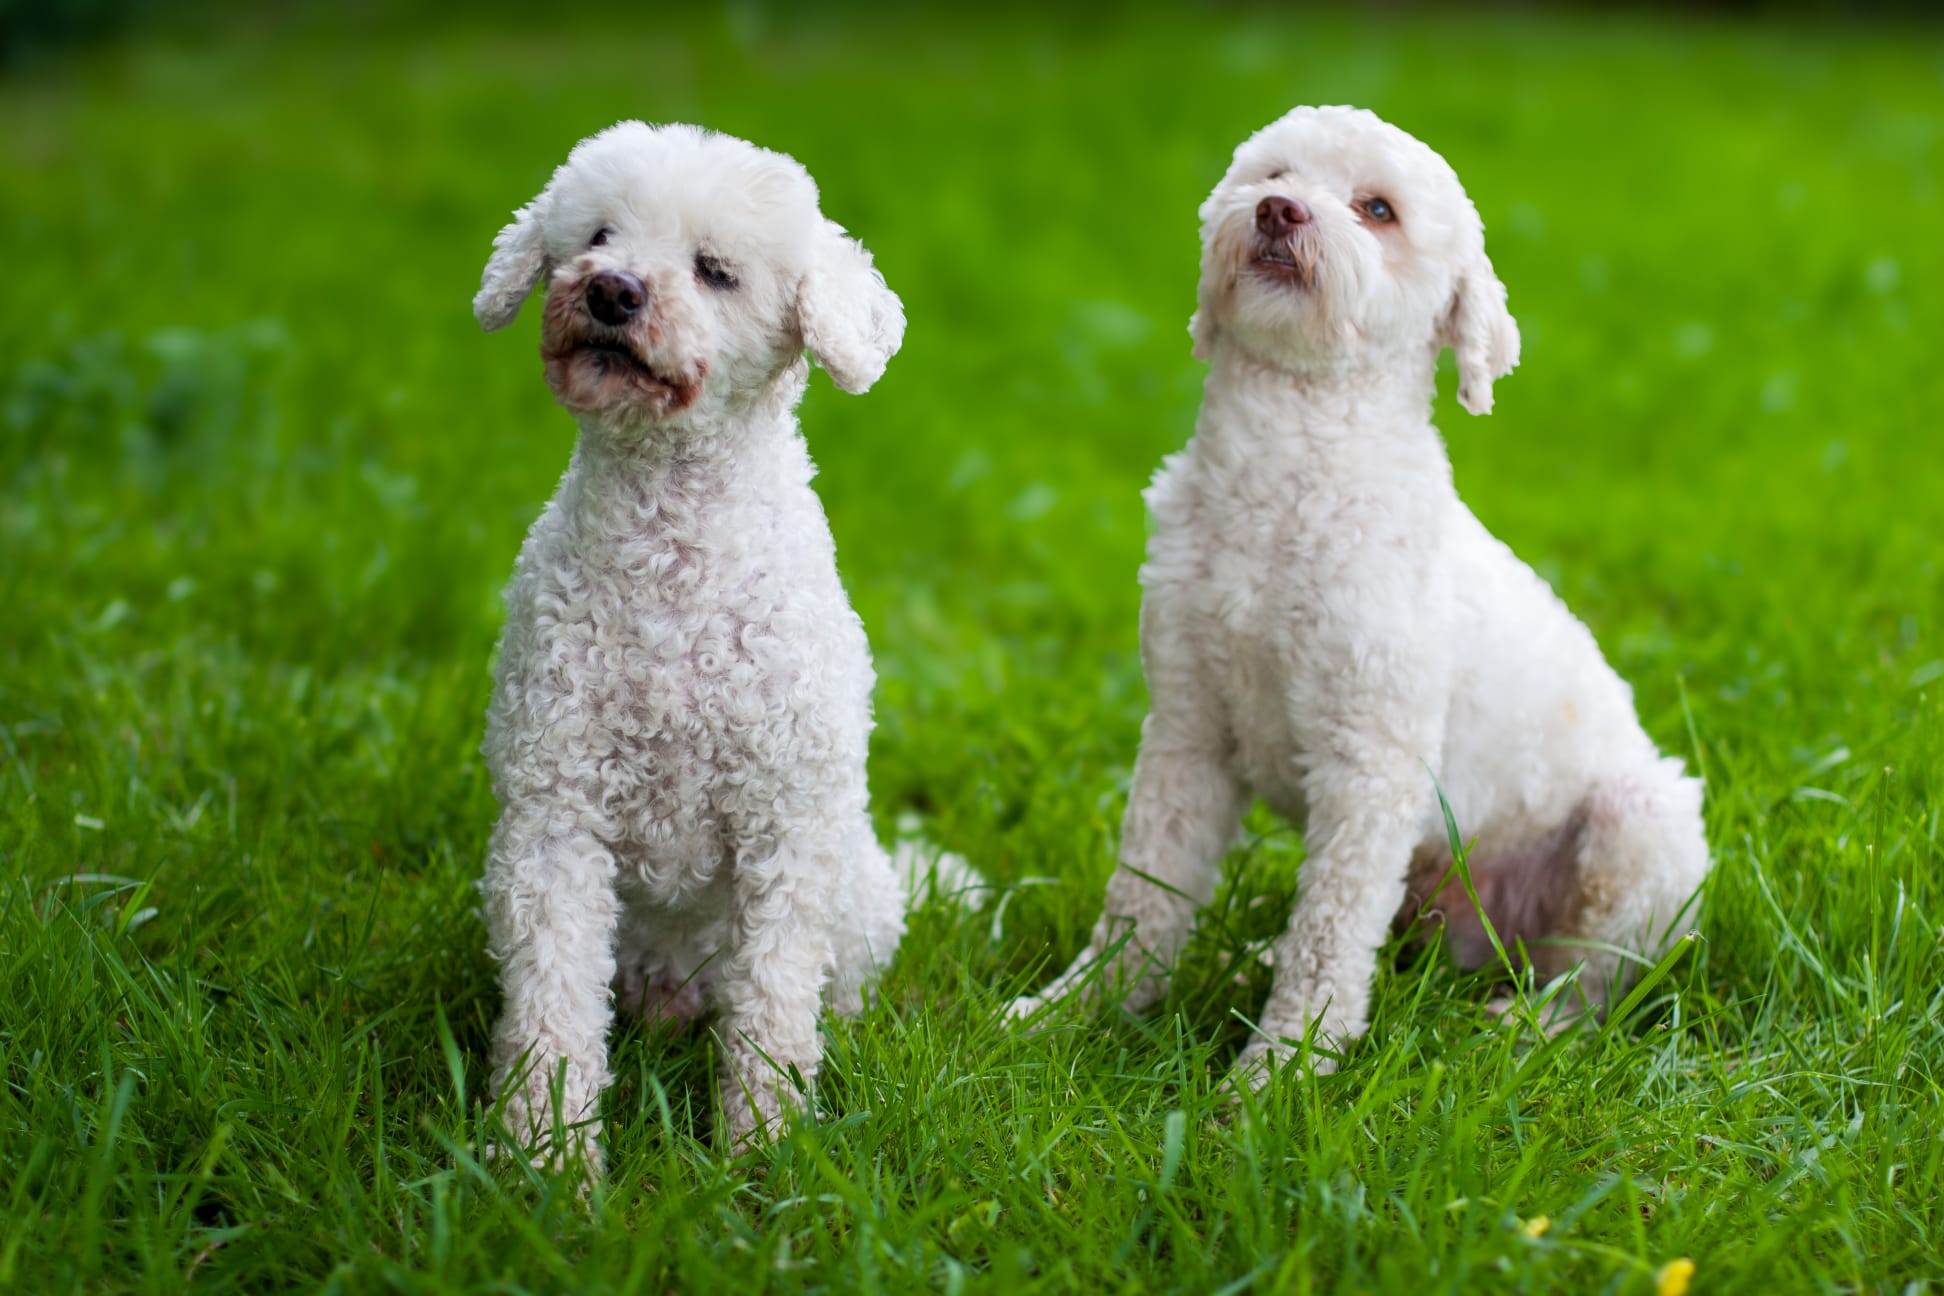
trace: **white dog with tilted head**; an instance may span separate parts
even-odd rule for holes
[[[525,543],[511,585],[484,747],[501,808],[481,889],[505,1002],[492,1042],[495,1079],[509,1128],[535,1148],[563,1127],[574,1145],[595,1156],[595,1104],[606,1081],[610,996],[644,1016],[687,1020],[710,1002],[720,1017],[723,1110],[736,1137],[773,1123],[818,1074],[820,996],[856,1011],[873,970],[890,959],[903,934],[906,888],[867,819],[866,759],[873,674],[864,632],[839,582],[832,541],[793,411],[807,383],[806,348],[845,392],[866,391],[902,340],[904,314],[864,249],[820,213],[816,185],[793,159],[696,127],[625,122],[584,141],[498,237],[473,309],[487,330],[509,324],[536,283],[546,285],[541,344],[547,383],[580,425],[568,472]]]
[[[1582,963],[1583,1002],[1604,1005],[1631,954],[1650,959],[1666,946],[1708,870],[1699,784],[1657,751],[1592,637],[1541,579],[1484,528],[1458,498],[1431,410],[1438,353],[1455,350],[1460,403],[1475,415],[1491,409],[1493,383],[1517,363],[1520,338],[1485,250],[1481,221],[1451,168],[1430,148],[1364,110],[1299,108],[1245,142],[1201,211],[1204,244],[1193,352],[1211,366],[1194,438],[1164,465],[1146,496],[1156,522],[1142,579],[1141,648],[1151,699],[1105,911],[1086,950],[1048,991],[1015,1002],[1024,1016],[1067,994],[1146,1006],[1156,1001],[1251,795],[1304,827],[1307,854],[1257,1038],[1236,1062],[1235,1080],[1254,1085],[1314,1029],[1328,1051],[1366,1030],[1377,953],[1395,922],[1436,915],[1459,961],[1475,967],[1493,958],[1489,937],[1456,876],[1438,786],[1466,837],[1478,899],[1501,941],[1550,976]]]

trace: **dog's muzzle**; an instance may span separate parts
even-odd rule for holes
[[[1313,285],[1320,248],[1312,210],[1300,200],[1281,195],[1270,195],[1260,200],[1255,209],[1251,266],[1265,277],[1307,288]]]
[[[543,319],[541,349],[549,385],[563,405],[577,413],[659,419],[686,409],[698,398],[707,365],[697,362],[690,373],[661,370],[652,361],[649,340],[656,326],[649,289],[642,278],[624,270],[606,269],[587,275],[584,280],[563,279],[550,291]]]

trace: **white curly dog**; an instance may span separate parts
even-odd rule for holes
[[[596,1103],[606,1081],[610,996],[645,1016],[688,1020],[708,1001],[719,1013],[727,1132],[741,1140],[805,1101],[818,1072],[820,995],[851,1012],[903,936],[907,885],[875,837],[867,813],[866,759],[873,674],[865,635],[839,581],[832,540],[793,411],[807,383],[806,347],[843,391],[864,392],[902,342],[903,310],[861,246],[821,214],[812,178],[791,158],[691,126],[624,122],[584,140],[498,237],[473,309],[487,331],[509,324],[536,283],[546,282],[541,348],[548,385],[579,423],[579,439],[557,492],[529,533],[514,573],[483,748],[501,808],[481,889],[505,1001],[491,1051],[507,1124],[533,1148],[547,1147],[557,1115],[573,1146],[598,1163]]]
[[[1477,967],[1494,954],[1457,877],[1434,776],[1472,845],[1467,857],[1481,904],[1508,950],[1524,942],[1536,971],[1551,977],[1580,964],[1584,1003],[1603,1005],[1633,957],[1663,950],[1709,869],[1699,783],[1658,752],[1588,630],[1460,501],[1431,411],[1438,353],[1455,350],[1461,404],[1475,415],[1491,410],[1493,382],[1516,365],[1520,338],[1485,250],[1481,221],[1453,171],[1432,149],[1365,110],[1301,107],[1248,139],[1201,210],[1203,255],[1192,343],[1210,369],[1194,438],[1165,462],[1145,497],[1156,520],[1142,574],[1141,651],[1151,698],[1104,914],[1079,958],[1042,994],[1014,1002],[1023,1017],[1061,997],[1115,997],[1136,1010],[1156,1002],[1252,793],[1305,830],[1296,907],[1274,951],[1274,987],[1232,1080],[1253,1087],[1314,1028],[1328,1051],[1366,1030],[1377,953],[1394,923],[1436,910],[1459,961]]]

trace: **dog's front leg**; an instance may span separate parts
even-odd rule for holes
[[[819,1018],[824,977],[832,959],[831,938],[835,882],[843,875],[837,853],[842,847],[842,834],[798,830],[745,832],[736,853],[735,911],[727,960],[715,992],[722,1012],[718,1031],[723,1053],[719,1098],[730,1141],[745,1143],[759,1130],[773,1132],[786,1110],[803,1108],[812,1100],[821,1054]]]
[[[482,890],[491,951],[499,962],[504,1004],[493,1035],[494,1092],[503,1099],[503,1121],[526,1152],[557,1166],[568,1152],[578,1151],[597,1174],[600,1169],[598,1099],[607,1082],[607,1036],[611,1020],[610,985],[616,967],[613,950],[618,911],[613,854],[568,811],[555,806],[549,811],[508,811],[495,828]]]
[[[1199,909],[1211,898],[1223,853],[1234,834],[1243,808],[1244,788],[1226,764],[1220,736],[1207,712],[1165,710],[1157,697],[1157,709],[1146,720],[1123,826],[1119,867],[1109,880],[1104,910],[1084,948],[1069,967],[1038,995],[1021,996],[1008,1008],[1008,1016],[1021,1020],[1070,995],[1085,1005],[1103,998],[1139,1013],[1161,999],[1179,951],[1192,932]]]
[[[1141,611],[1141,652],[1152,705],[1144,724],[1121,834],[1119,866],[1108,881],[1105,905],[1085,947],[1066,970],[1037,995],[1021,996],[1009,1006],[1008,1017],[1024,1020],[1069,996],[1083,1006],[1104,998],[1137,1013],[1158,1002],[1202,906],[1212,897],[1222,857],[1236,830],[1248,793],[1229,762],[1233,739],[1221,701],[1210,686],[1197,614],[1176,570],[1200,570],[1191,550],[1184,557],[1179,539],[1156,536]]]
[[[1288,925],[1275,948],[1275,979],[1258,1024],[1260,1034],[1239,1056],[1230,1077],[1233,1086],[1259,1087],[1268,1076],[1270,1058],[1288,1059],[1314,1022],[1321,1047],[1337,1049],[1366,1030],[1377,954],[1404,899],[1412,846],[1422,829],[1424,801],[1431,789],[1424,765],[1414,756],[1398,752],[1388,759],[1348,768],[1333,766],[1307,781],[1311,807],[1306,837],[1307,857],[1298,875],[1298,897]],[[1334,1060],[1320,1053],[1313,1058],[1318,1073],[1334,1070]]]

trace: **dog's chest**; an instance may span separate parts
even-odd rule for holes
[[[675,894],[706,883],[726,856],[723,802],[736,789],[758,783],[797,737],[791,699],[809,684],[806,668],[826,634],[801,606],[813,581],[792,568],[788,555],[764,553],[762,532],[729,518],[720,528],[644,528],[625,543],[594,551],[572,544],[571,530],[530,550],[515,581],[493,720],[512,764],[529,772],[529,785],[560,775],[602,811],[618,853],[653,888]]]
[[[1291,705],[1303,690],[1298,682],[1303,672],[1297,642],[1307,630],[1307,612],[1274,584],[1279,570],[1268,561],[1267,546],[1234,546],[1223,541],[1207,552],[1209,577],[1201,592],[1204,608],[1199,618],[1209,637],[1208,674],[1226,717],[1238,774],[1281,812],[1299,823],[1305,815],[1301,788],[1303,744]]]
[[[775,574],[754,563],[692,552],[676,543],[658,551],[650,562],[632,566],[613,583],[609,704],[602,717],[620,740],[635,739],[666,773],[686,764],[700,778],[725,776],[748,756],[747,744],[779,706],[796,673],[794,646],[787,639],[793,594]]]
[[[1355,612],[1344,596],[1346,565],[1364,538],[1355,523],[1356,512],[1338,492],[1300,472],[1205,463],[1185,456],[1165,473],[1150,498],[1158,520],[1147,589],[1173,634],[1190,646],[1201,679],[1221,711],[1237,774],[1285,815],[1300,822],[1306,813],[1302,783],[1317,745],[1316,723],[1332,681],[1343,673],[1344,621]]]

